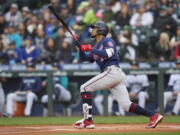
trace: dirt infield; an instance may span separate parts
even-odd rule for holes
[[[99,132],[100,133],[115,132],[113,133],[134,132],[180,132],[180,123],[169,123],[171,124],[165,123],[161,123],[163,124],[159,124],[155,129],[146,129],[145,126],[147,125],[143,124],[96,124],[96,128],[94,129],[76,129],[71,125],[35,125],[13,126],[1,126],[0,129],[0,135],[37,135],[44,134],[49,135],[55,133],[88,133],[89,131],[95,133]]]

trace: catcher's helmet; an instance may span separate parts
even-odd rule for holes
[[[108,26],[102,21],[97,21],[96,23],[91,25],[91,28],[96,27],[98,29],[98,33],[99,35],[103,35],[106,36],[108,34],[109,30]]]

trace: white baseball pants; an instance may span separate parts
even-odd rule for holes
[[[180,109],[180,93],[178,93],[177,97],[173,96],[173,92],[169,91],[165,92],[164,93],[164,109],[166,106],[168,101],[170,101],[174,99],[176,99],[172,112],[175,112],[173,113],[178,114]]]
[[[14,102],[19,101],[26,101],[26,103],[24,113],[26,116],[29,116],[31,113],[32,106],[34,101],[37,100],[37,97],[35,93],[31,92],[28,92],[25,94],[9,93],[7,96],[7,100],[6,111],[8,114],[13,115],[13,106]]]
[[[69,90],[67,90],[59,84],[56,84],[55,87],[59,87],[60,93],[60,95],[58,101],[70,101],[71,99],[71,92],[70,94]],[[48,101],[48,95],[44,95],[41,100],[42,103],[47,103]],[[55,95],[53,95],[53,99],[55,99]]]
[[[122,70],[121,69],[121,68],[114,66],[109,66],[105,71],[98,75],[94,77],[82,85],[81,86],[80,88],[81,92],[93,92],[99,90],[103,90],[107,89],[110,90],[114,98],[115,99],[116,99],[118,103],[124,110],[129,111],[130,106],[132,102],[130,100],[127,89],[125,85],[125,81],[124,81],[126,76]]]
[[[149,97],[148,93],[144,91],[140,91],[142,92],[139,92],[138,96],[137,99],[138,97],[138,102],[139,106],[142,106],[140,107],[145,108],[146,102],[146,101]]]

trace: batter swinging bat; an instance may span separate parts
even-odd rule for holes
[[[51,3],[48,7],[50,10],[54,15],[55,17],[56,15],[56,17],[62,24],[71,35],[75,41],[78,41],[78,39],[72,32],[68,27],[66,23],[64,21],[58,14],[54,9]]]

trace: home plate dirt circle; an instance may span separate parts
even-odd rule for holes
[[[33,125],[15,126],[1,126],[0,129],[0,135],[21,135],[19,134],[27,135],[31,135],[46,134],[51,135],[49,134],[60,133],[86,133],[90,132],[97,133],[108,133],[106,132],[113,133],[117,133],[138,132],[180,132],[180,123],[161,123],[163,124],[159,124],[156,128],[152,129],[147,129],[145,124],[96,124],[96,125],[95,129],[76,129],[71,125]]]

